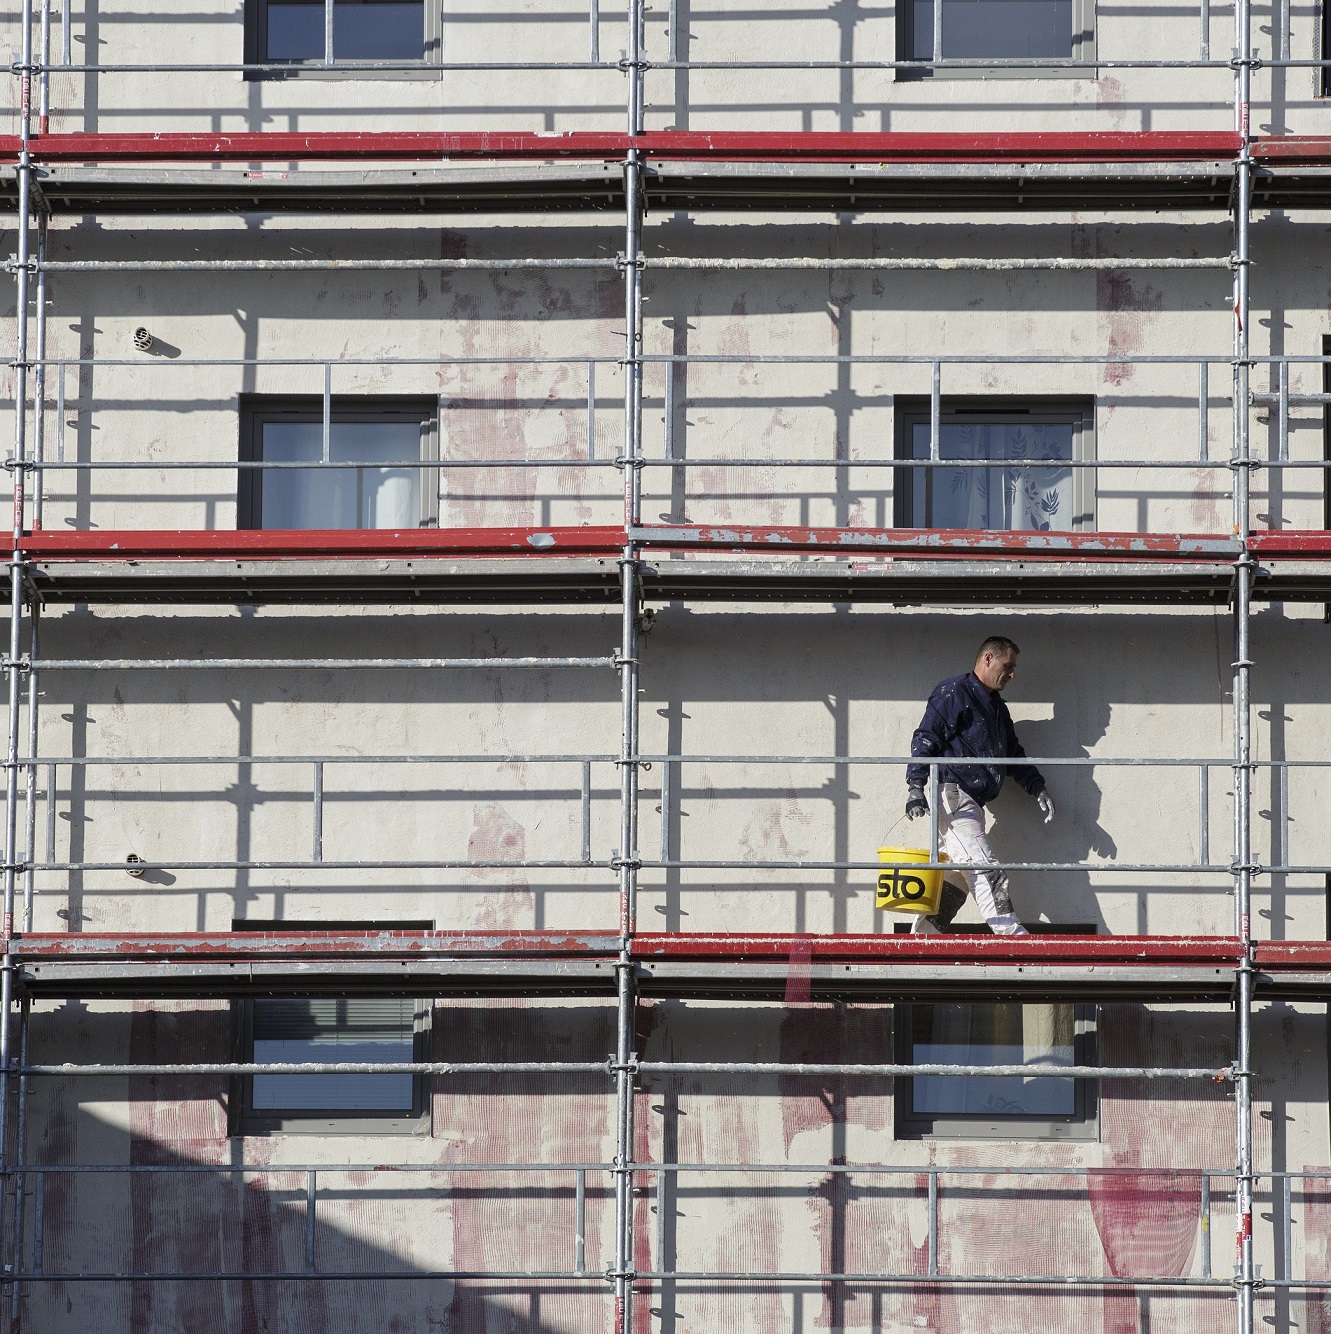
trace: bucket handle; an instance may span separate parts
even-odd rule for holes
[[[886,844],[888,839],[898,826],[906,819],[904,812],[886,831],[881,837],[879,842],[881,846]]]

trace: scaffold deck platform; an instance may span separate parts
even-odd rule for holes
[[[864,212],[1110,210],[1230,210],[1240,140],[1234,134],[1199,132],[945,134],[935,133],[798,133],[657,131],[634,136],[589,131],[565,133],[260,132],[229,134],[45,134],[30,139],[34,206],[50,216],[97,214],[282,213],[496,214],[509,212],[622,211],[625,206],[622,160],[633,149],[643,156],[643,203],[658,211],[778,210]],[[1252,207],[1259,209],[1326,208],[1331,202],[1331,139],[1293,136],[1252,140]],[[17,137],[0,138],[0,193],[12,206],[17,202]],[[359,169],[300,168],[353,160]]]
[[[1240,940],[1230,937],[990,936],[639,934],[628,945],[638,994],[645,998],[852,1001],[874,1002],[919,999],[1194,1001],[1228,1004],[1245,954]],[[436,932],[310,933],[292,932],[147,935],[71,934],[18,936],[9,947],[20,988],[33,999],[109,997],[215,999],[246,995],[549,996],[613,998],[621,940],[610,933],[535,931],[488,933]],[[1263,942],[1255,946],[1256,1000],[1324,1000],[1331,996],[1331,942]]]
[[[1226,537],[1125,534],[975,533],[887,529],[823,529],[652,526],[564,528],[274,532],[39,531],[22,539],[30,591],[50,603],[211,602],[614,602],[620,598],[619,556],[630,543],[639,551],[641,594],[649,601],[698,600],[1017,604],[1226,604],[1232,599],[1237,542]],[[1252,597],[1265,602],[1331,601],[1331,533],[1288,532],[1253,535]]]

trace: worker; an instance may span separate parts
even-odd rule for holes
[[[1032,765],[1000,765],[938,765],[940,850],[952,861],[980,864],[981,870],[955,869],[949,875],[964,879],[965,889],[945,876],[938,913],[915,918],[912,933],[935,934],[954,919],[968,893],[973,893],[982,915],[996,934],[1020,936],[1028,933],[1012,909],[1007,875],[998,866],[985,832],[985,806],[997,797],[1009,772],[1036,800],[1048,825],[1056,810],[1041,773]],[[1010,639],[995,635],[981,644],[972,671],[940,682],[931,693],[921,721],[912,738],[911,755],[915,758],[1026,758],[1001,693],[1015,677],[1019,647]],[[929,780],[929,765],[913,764],[907,767],[908,797],[904,814],[912,821],[930,814],[925,788]]]

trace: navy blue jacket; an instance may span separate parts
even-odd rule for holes
[[[1026,758],[1017,736],[1007,707],[1000,693],[991,691],[971,672],[939,682],[930,695],[922,720],[912,736],[912,757],[991,757]],[[1011,775],[1029,794],[1036,794],[1047,785],[1037,767],[1027,764],[1008,766],[964,765],[955,767],[939,766],[939,783],[952,782],[983,806],[997,797],[1006,776]],[[928,766],[912,765],[907,768],[907,781],[910,786],[928,787]]]

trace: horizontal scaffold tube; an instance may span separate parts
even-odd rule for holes
[[[891,1078],[915,1076],[966,1077],[979,1075],[1000,1077],[1053,1078],[1209,1079],[1223,1082],[1233,1077],[1231,1068],[1171,1068],[1020,1064],[1005,1065],[895,1064],[819,1064],[775,1062],[639,1062],[633,1067],[642,1074],[765,1074]],[[90,1076],[175,1075],[180,1076],[326,1074],[418,1074],[435,1076],[481,1074],[568,1074],[613,1072],[613,1061],[594,1062],[555,1062],[469,1063],[433,1062],[253,1063],[41,1064],[18,1066],[18,1074],[36,1076]]]
[[[642,267],[654,270],[853,270],[929,272],[994,271],[1231,270],[1234,264],[1230,256],[1194,257],[969,257],[947,258],[870,257],[765,257],[645,256]],[[450,271],[502,271],[617,268],[621,261],[616,256],[582,257],[467,259],[327,259],[297,260],[275,259],[45,261],[40,271],[55,273],[337,272]]]
[[[644,268],[658,270],[832,270],[939,271],[1006,271],[1041,270],[1064,271],[1145,270],[1231,270],[1234,264],[1230,256],[1193,258],[1173,257],[1131,258],[1009,257],[991,258],[969,257],[947,258],[859,257],[714,257],[648,256],[643,261]]]
[[[212,658],[178,659],[42,659],[26,664],[33,670],[101,670],[266,669],[301,670],[458,669],[488,669],[509,668],[542,669],[606,667],[616,665],[614,657],[528,657],[357,659],[314,658],[308,659]]]
[[[49,261],[33,267],[45,272],[79,273],[154,272],[186,273],[205,272],[318,272],[333,271],[364,272],[481,270],[492,271],[566,269],[615,269],[620,261],[614,256],[597,257],[506,258],[492,259],[443,258],[421,259],[314,259],[310,260],[258,259],[179,260]],[[1182,267],[1215,267],[1208,262],[1187,264]],[[1141,267],[1130,262],[1126,267]]]

